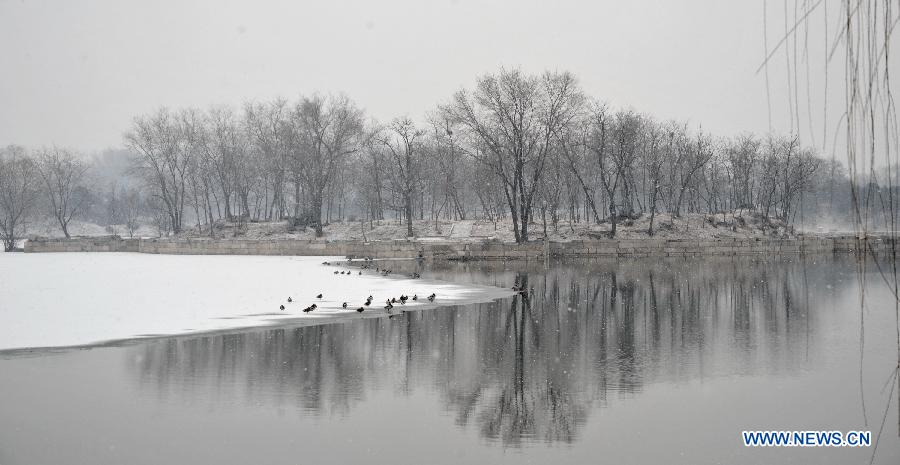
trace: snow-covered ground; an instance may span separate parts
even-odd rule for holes
[[[69,231],[71,236],[107,236],[113,234],[118,235],[125,238],[129,237],[127,229],[124,225],[115,225],[108,227],[103,226],[93,223],[74,219],[69,224]],[[28,235],[35,235],[43,237],[60,238],[64,236],[57,222],[49,219],[45,219],[34,222],[28,225],[27,232]],[[158,237],[157,231],[149,225],[141,225],[135,233],[134,237]]]
[[[676,218],[666,213],[658,213],[654,219],[654,237],[676,239],[719,238],[752,238],[790,235],[791,231],[781,220],[764,218],[759,211],[739,210],[728,214],[710,214],[688,213]],[[488,240],[512,243],[515,239],[511,221],[507,219],[496,221],[466,220],[413,220],[414,233],[417,241],[483,242]],[[378,241],[407,239],[406,223],[395,220],[382,220],[371,222],[335,221],[324,226],[324,239],[331,241]],[[313,228],[291,229],[287,221],[257,222],[232,222],[218,221],[214,227],[216,239],[316,239]],[[562,219],[555,227],[548,221],[547,232],[550,240],[562,242],[606,237],[611,227],[610,223],[596,224],[589,222],[571,223]],[[647,239],[650,220],[648,213],[635,218],[618,220],[616,237],[624,239]],[[123,225],[109,228],[91,223],[73,220],[69,228],[72,236],[106,236],[112,234],[129,237]],[[50,220],[29,225],[28,235],[47,237],[63,237],[59,226]],[[210,237],[207,225],[200,231],[191,223],[180,237]],[[159,232],[143,224],[133,237],[157,237]],[[808,221],[797,228],[811,234],[823,234],[829,229],[817,228]],[[543,223],[530,223],[531,238],[537,240],[543,237]]]
[[[342,319],[385,316],[384,303],[387,298],[418,294],[419,301],[394,306],[393,312],[491,300],[510,295],[512,291],[493,287],[452,284],[447,282],[398,276],[384,277],[372,270],[364,270],[360,277],[358,267],[346,267],[346,260],[336,257],[211,256],[156,255],[132,253],[72,253],[42,254],[0,253],[0,350],[25,348],[77,346],[149,336],[170,335],[278,324],[313,324]],[[361,313],[356,312],[370,294],[374,302]],[[300,310],[314,302],[319,306],[315,311],[305,314]],[[438,295],[432,305],[424,298],[433,292]],[[335,270],[353,270],[352,274],[334,274]],[[348,302],[348,310],[341,308],[344,301]],[[294,303],[285,302],[290,295]]]
[[[773,219],[767,220],[758,212],[743,210],[732,215],[687,213],[676,219],[662,212],[654,217],[654,237],[677,239],[722,238],[748,238],[790,234],[783,222]],[[496,223],[484,220],[465,220],[449,221],[415,220],[413,224],[414,233],[418,241],[429,241],[478,242],[488,240],[511,242],[515,240],[511,220],[501,220]],[[398,221],[383,220],[372,222],[332,222],[324,227],[324,239],[334,241],[406,240],[407,235],[406,224]],[[287,221],[232,223],[219,222],[216,226],[215,237],[222,239],[238,238],[261,239],[312,239],[316,236],[311,228],[291,230]],[[592,239],[608,236],[611,224],[573,223],[563,220],[554,227],[548,218],[547,233],[552,241],[564,241]],[[650,216],[646,214],[634,219],[622,219],[618,222],[616,237],[626,239],[640,239],[649,237],[647,232],[650,224]],[[533,223],[529,226],[532,239],[540,239],[544,232],[542,223]],[[207,228],[201,233],[194,228],[181,233],[183,237],[209,236]]]

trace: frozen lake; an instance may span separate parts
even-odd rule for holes
[[[214,331],[278,324],[300,325],[345,319],[386,316],[385,301],[392,297],[419,295],[423,298],[396,306],[398,310],[431,308],[436,306],[489,301],[513,293],[496,287],[473,285],[466,286],[426,279],[414,279],[402,273],[391,273],[387,279],[373,269],[352,268],[343,257],[220,256],[157,255],[134,253],[68,253],[44,254],[0,253],[0,274],[4,281],[0,294],[0,350],[80,346],[139,338]],[[318,308],[307,314],[301,310],[314,303]],[[433,304],[424,298],[432,293],[438,294]],[[363,304],[370,294],[374,298],[370,307]],[[381,266],[391,269],[399,262],[393,261]],[[362,314],[355,310],[364,307]]]
[[[438,293],[465,299],[470,285],[510,287],[517,280],[535,289],[528,295],[399,314],[391,318],[362,318],[321,325],[229,329],[211,334],[187,334],[82,350],[7,352],[0,357],[0,464],[45,463],[135,464],[150,463],[330,463],[449,464],[472,463],[664,463],[668,464],[757,463],[869,463],[872,448],[744,448],[740,441],[741,430],[872,430],[873,437],[887,418],[874,463],[896,464],[900,458],[896,393],[888,389],[897,354],[893,299],[875,272],[864,281],[866,309],[860,312],[860,282],[848,257],[823,256],[804,260],[757,261],[749,259],[598,261],[575,263],[392,263],[395,274],[419,272],[424,276],[408,285],[448,286]],[[61,302],[111,302],[129,296],[147,308],[165,298],[158,289],[193,289],[195,282],[171,282],[155,277],[127,280],[106,264],[88,264],[61,274],[77,281],[60,285],[44,275],[40,296]],[[262,270],[303,270],[303,259],[284,258],[285,265],[251,257],[148,257],[183,261],[179,268],[208,270],[191,302],[209,302],[218,290],[231,297],[243,295],[235,290]],[[272,308],[288,290],[276,284],[243,297],[248,307]],[[102,268],[111,283],[130,281],[127,295],[109,296],[82,281],[99,276]],[[46,320],[49,332],[64,332],[62,325],[84,326],[55,316]],[[2,312],[19,313],[22,308],[3,298]],[[216,287],[217,280],[234,272],[234,280]],[[94,254],[103,261],[127,255]],[[63,253],[52,258],[77,261]],[[209,263],[210,258],[235,260]]]

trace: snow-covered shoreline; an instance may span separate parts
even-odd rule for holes
[[[349,319],[389,315],[383,308],[386,298],[418,295],[420,300],[393,307],[395,312],[486,301],[511,295],[510,290],[485,286],[459,285],[442,281],[395,276],[383,277],[374,271],[345,266],[345,261],[339,257],[207,256],[155,255],[134,253],[67,253],[63,254],[0,254],[0,275],[5,277],[0,293],[0,351],[76,347],[140,338],[224,331],[261,326],[308,324],[321,324]],[[318,306],[315,311],[303,314],[302,309],[314,303]],[[424,297],[432,293],[438,294],[435,303],[429,303]],[[362,305],[368,295],[374,296],[371,306]],[[337,262],[330,266],[321,265],[323,261]],[[361,314],[355,310],[361,306],[366,309]],[[353,272],[334,274],[335,270]],[[285,302],[290,295],[294,302]],[[341,308],[346,300],[348,309]]]

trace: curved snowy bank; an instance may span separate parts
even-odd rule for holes
[[[136,253],[67,253],[63,254],[0,254],[0,274],[4,281],[0,291],[0,350],[81,346],[145,337],[184,334],[280,324],[320,324],[343,319],[385,316],[384,303],[387,298],[418,294],[418,301],[395,306],[394,312],[487,301],[511,295],[510,290],[485,286],[459,285],[441,281],[392,276],[385,278],[374,271],[345,266],[345,261],[338,257],[222,256],[155,255]],[[362,314],[355,312],[370,294],[375,298]],[[300,310],[315,302],[319,308],[308,314]],[[438,295],[433,305],[423,298],[433,292]],[[349,274],[333,274],[337,271],[353,271]],[[341,308],[346,300],[349,309]],[[294,303],[285,302],[290,295]]]

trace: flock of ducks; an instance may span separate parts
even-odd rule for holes
[[[418,297],[415,293],[411,298],[405,295],[402,295],[398,298],[393,298],[386,300],[386,304],[384,308],[389,312],[393,308],[393,304],[400,303],[398,304],[405,305],[408,300],[418,301]],[[437,294],[433,293],[426,297],[429,302],[433,302]],[[367,301],[367,305],[371,302]],[[371,295],[369,298],[371,299]]]
[[[361,270],[357,272],[358,276],[363,274],[362,270],[367,270],[372,268],[372,262],[374,259],[370,257],[364,258],[365,263],[361,266]],[[393,270],[388,268],[381,268],[375,265],[374,272],[387,276],[393,273]],[[353,270],[335,270],[332,274],[339,275],[353,275]],[[422,277],[419,272],[414,272],[407,277],[414,279],[418,279]],[[321,264],[328,266],[333,263],[326,261]],[[347,262],[348,264],[352,262],[352,260],[348,258]]]
[[[408,300],[416,301],[420,299],[416,293],[411,297],[402,294],[399,298],[394,297],[386,299],[384,309],[390,314],[395,304],[405,305]],[[357,312],[361,313],[373,303],[373,296],[369,295],[362,306],[355,308]],[[302,310],[305,314],[311,312],[318,308],[317,304],[314,303]],[[426,297],[429,302],[434,302],[437,294],[433,293]],[[342,309],[348,309],[349,305],[348,302],[342,302]],[[284,303],[279,306],[280,311],[285,311],[287,308]],[[289,296],[286,301],[289,304],[293,303],[293,299]],[[319,294],[315,297],[321,301],[323,298],[323,294]]]
[[[416,301],[420,299],[416,293],[411,297],[402,294],[399,298],[393,297],[386,299],[384,309],[388,313],[390,314],[395,304],[405,305],[408,300]],[[367,307],[370,307],[373,301],[373,296],[369,295],[365,300],[364,305],[354,309],[361,314]],[[375,271],[385,276],[390,275],[394,271],[391,269],[375,267]],[[352,270],[334,270],[333,275],[345,275],[349,276],[353,274]],[[305,314],[311,312],[319,307],[314,303],[302,310]],[[372,258],[368,257],[364,259],[366,263],[362,265],[362,269],[370,269]],[[434,292],[425,298],[430,302],[434,302],[436,295]],[[415,272],[408,276],[413,279],[418,279],[422,277],[419,273]],[[347,310],[349,306],[348,302],[343,302],[341,307]],[[287,310],[285,304],[281,304],[278,308],[282,311]],[[287,304],[294,303],[293,299],[289,296],[286,300]],[[320,293],[315,297],[321,301],[324,295]],[[327,266],[332,264],[327,261],[321,263]],[[360,270],[357,275],[363,275],[362,271]],[[348,263],[352,262],[348,257]]]

